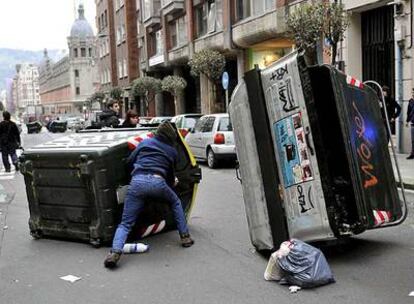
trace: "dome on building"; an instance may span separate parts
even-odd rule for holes
[[[84,14],[84,8],[82,4],[80,4],[79,7],[78,11],[79,15],[78,19],[76,19],[72,26],[70,34],[71,37],[76,37],[80,38],[93,37],[94,35],[92,28],[87,20],[85,19]]]

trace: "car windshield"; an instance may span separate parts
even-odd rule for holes
[[[233,130],[231,122],[229,118],[230,117],[224,117],[220,119],[218,127],[218,131],[231,131]]]

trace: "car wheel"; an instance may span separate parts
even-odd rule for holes
[[[207,156],[207,163],[210,168],[216,168],[218,163],[218,161],[212,149],[208,149]]]

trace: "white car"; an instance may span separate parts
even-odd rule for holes
[[[236,152],[232,125],[228,113],[223,113],[221,114],[211,114],[202,116],[197,122],[194,128],[192,128],[185,138],[185,140],[196,158],[202,160],[206,160],[209,167],[214,168],[218,166],[219,161],[224,160],[236,160]]]

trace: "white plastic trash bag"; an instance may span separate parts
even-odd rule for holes
[[[268,281],[273,281],[271,280],[280,281],[283,277],[283,272],[279,266],[278,262],[277,261],[278,259],[285,256],[289,254],[292,243],[288,241],[282,243],[279,249],[271,255],[264,274],[264,279]]]
[[[327,262],[322,252],[318,249],[306,243],[296,239],[292,239],[289,253],[285,256],[278,258],[277,261],[279,266],[283,272],[283,280],[287,281],[288,284],[295,285],[305,288],[310,288],[319,286],[334,282],[335,282],[333,275]]]

